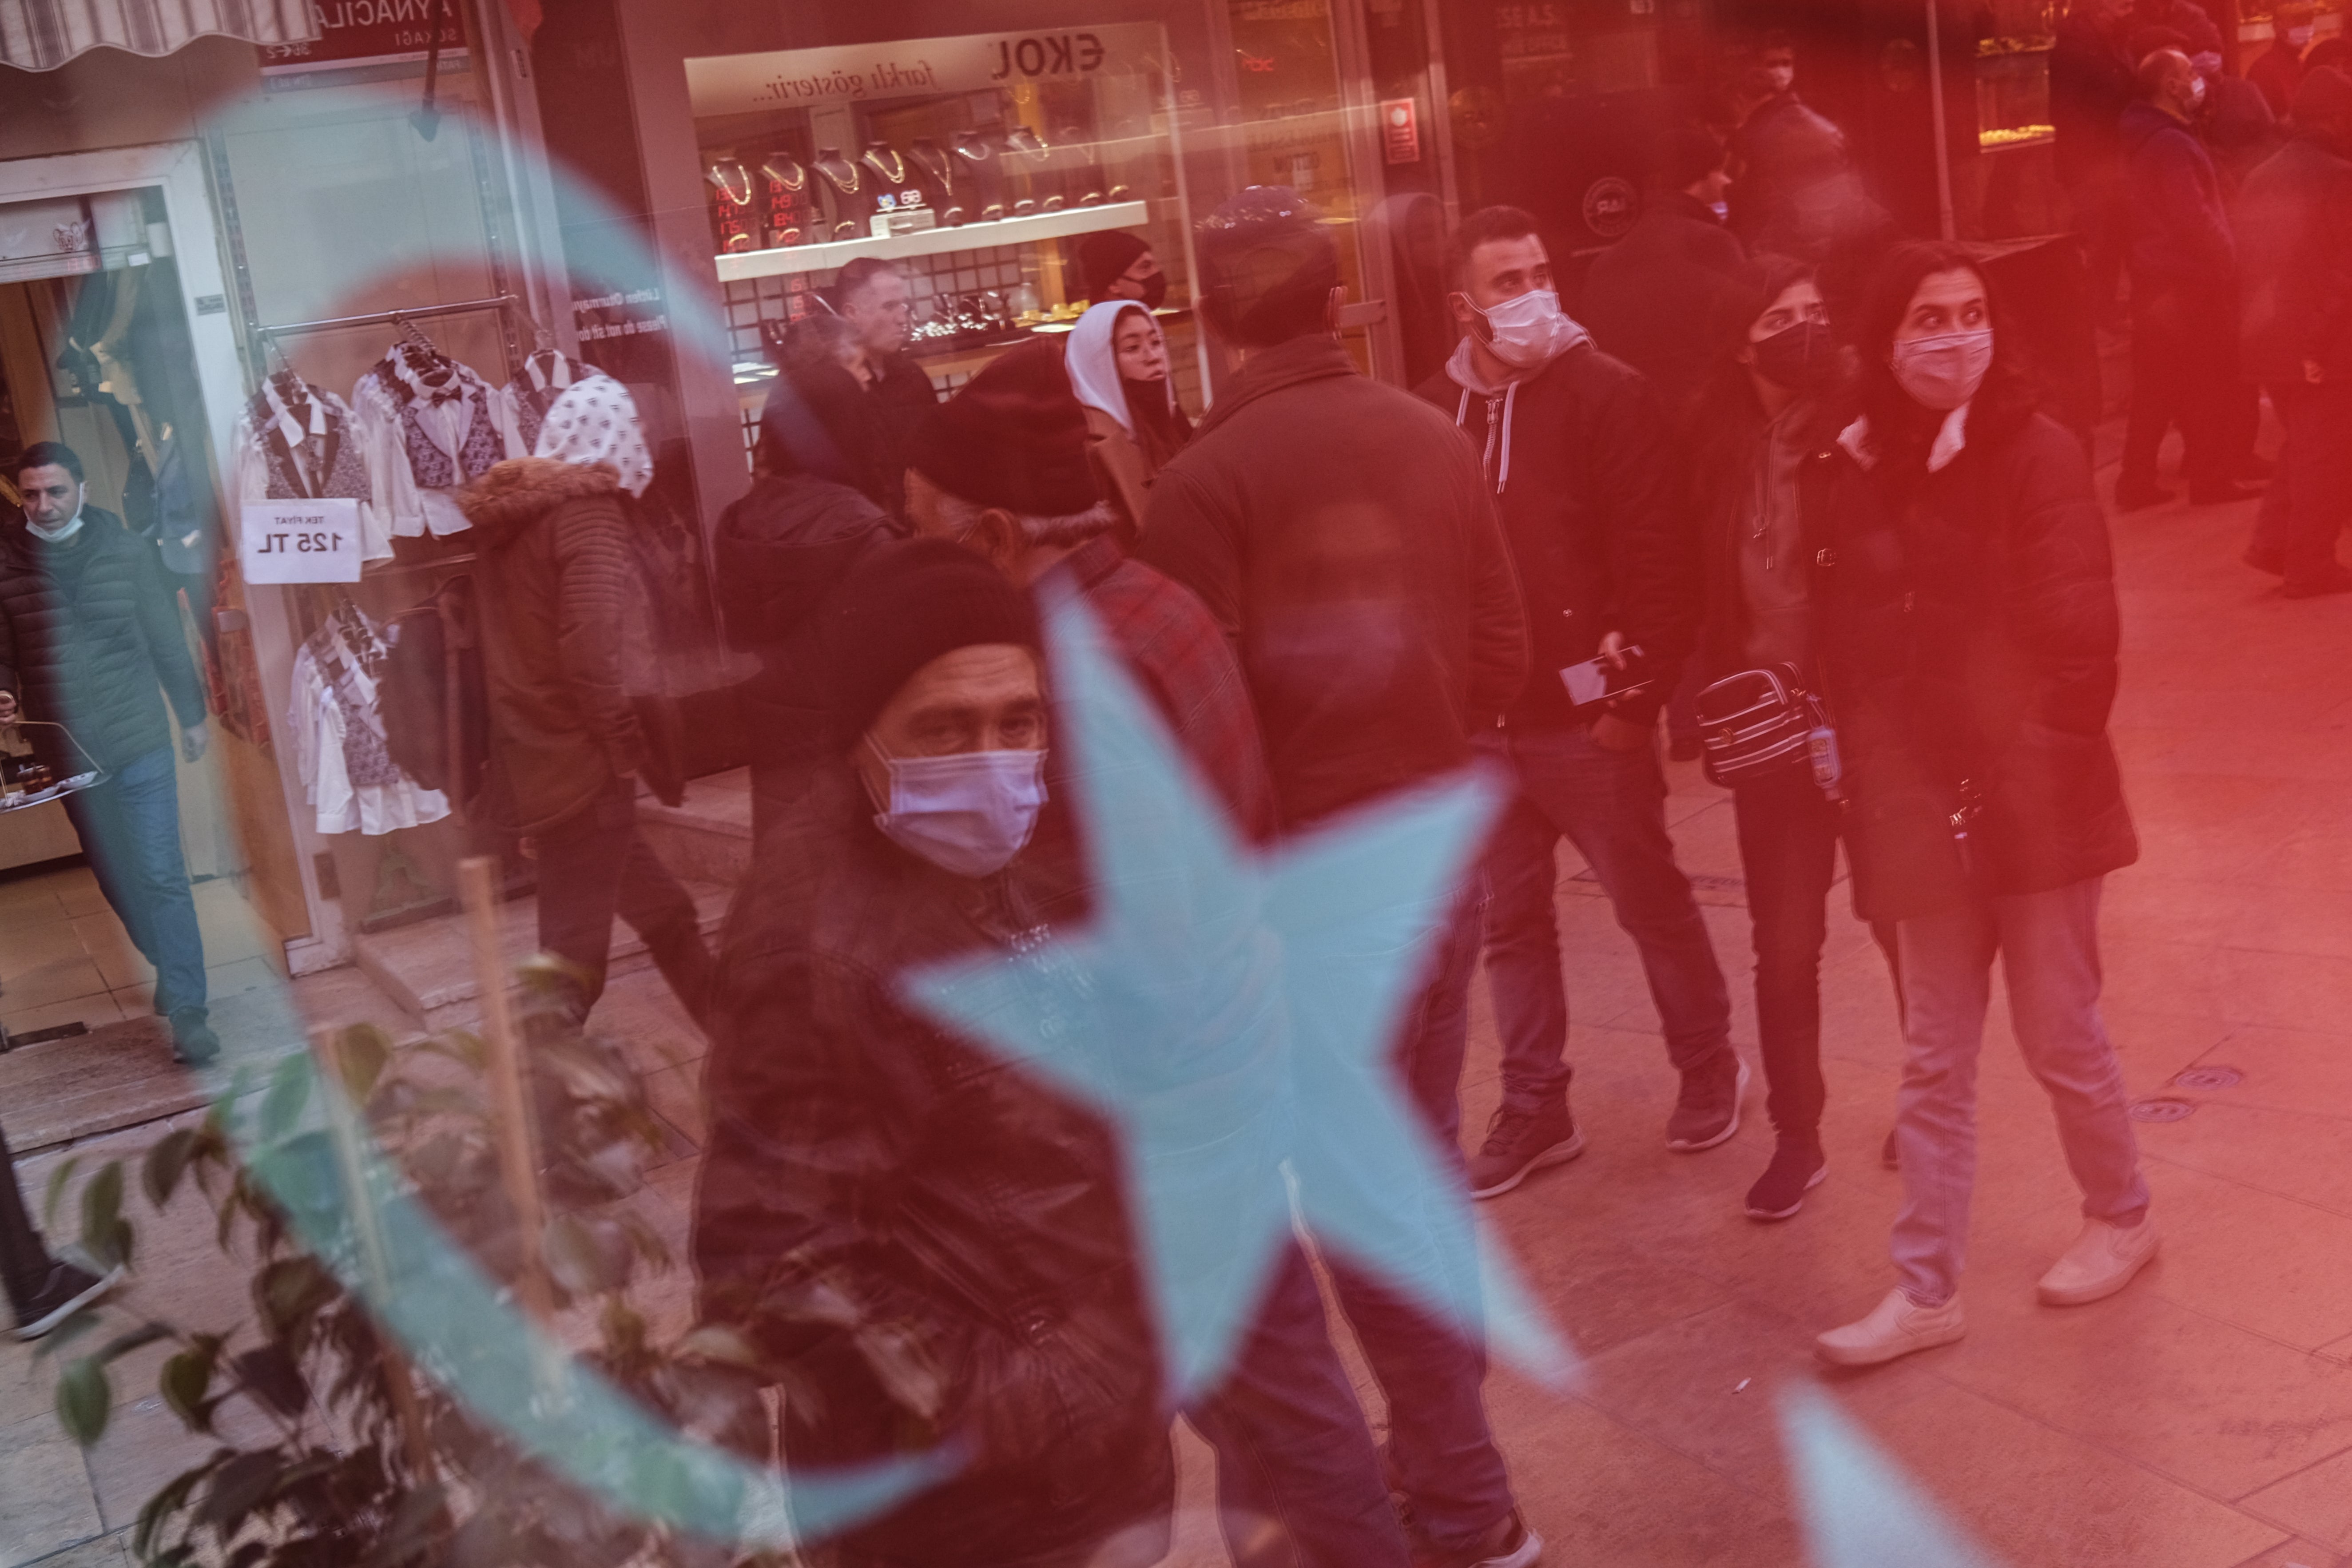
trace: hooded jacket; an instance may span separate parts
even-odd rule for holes
[[[2135,861],[2138,849],[2106,726],[2116,693],[2120,626],[2105,518],[2078,438],[2027,405],[2000,408],[1983,396],[1966,411],[1965,444],[1936,471],[1903,475],[1855,457],[1868,441],[1855,427],[1807,460],[1800,479],[1809,538],[1827,542],[1814,581],[1823,657],[1851,791],[1847,837],[1858,915],[1874,921],[1911,919],[1950,910],[1975,896],[2045,892],[2117,869]],[[1977,802],[1964,859],[1950,816]]]
[[[130,534],[110,512],[85,506],[80,529],[59,544],[42,542],[20,520],[0,529],[0,687],[16,695],[27,719],[65,725],[82,752],[110,770],[173,742],[163,694],[184,727],[203,723],[208,709],[186,642],[173,590],[165,585],[152,544]],[[89,763],[55,731],[36,727],[27,730],[37,754],[61,777],[85,770]]]
[[[1415,397],[1362,376],[1336,339],[1312,333],[1254,353],[1226,386],[1186,447],[1155,481],[1139,558],[1197,593],[1234,644],[1257,710],[1282,824],[1291,827],[1467,763],[1469,730],[1514,702],[1527,674],[1526,626],[1509,557],[1475,455],[1444,415]]]
[[[961,1447],[953,1473],[842,1539],[862,1562],[985,1566],[1069,1558],[1116,1529],[1166,1520],[1173,1480],[1159,1352],[1140,1286],[1116,1142],[1097,1114],[1002,1057],[940,1031],[899,1001],[908,971],[1008,949],[1040,930],[1049,889],[1028,853],[980,881],[952,876],[889,843],[873,825],[871,801],[843,759],[828,758],[788,813],[762,830],[723,942],[718,1016],[703,1087],[713,1121],[695,1197],[692,1247],[705,1317],[746,1328],[790,1386],[782,1447],[792,1466],[841,1466]]]
[[[459,495],[477,545],[484,675],[490,712],[491,766],[499,786],[490,795],[513,819],[503,825],[523,835],[546,832],[589,805],[620,779],[639,773],[647,763],[646,739],[626,689],[623,638],[634,564],[618,476],[608,464],[577,466],[551,458],[529,458],[498,463]]]
[[[2236,270],[2235,245],[2216,169],[2204,145],[2189,125],[2144,99],[2126,106],[2120,121],[2129,224],[2127,260],[2134,278],[2158,287],[2233,288]]]
[[[758,657],[761,669],[741,690],[751,752],[755,810],[763,816],[797,795],[826,744],[825,710],[816,679],[815,616],[825,599],[868,550],[908,532],[858,481],[876,482],[853,455],[871,439],[870,409],[845,372],[831,369],[777,383],[762,422],[767,474],[721,513],[713,538],[719,603],[729,646]]]
[[[1593,258],[1577,313],[1602,351],[1637,370],[1650,381],[1670,413],[1675,413],[1698,390],[1714,356],[1707,328],[1720,300],[1738,287],[1737,279],[1746,263],[1746,248],[1709,208],[1686,194],[1677,192],[1653,198],[1629,233]]]
[[[2275,384],[2302,384],[2305,361],[2317,362],[2329,380],[2352,379],[2352,163],[2321,132],[2307,128],[2250,174],[2239,204],[2239,226],[2242,239],[2242,352],[2245,374]],[[2297,103],[2298,118],[2315,122],[2336,117],[2352,123],[2352,83],[2326,67],[2310,73]]]
[[[1419,395],[1451,417],[1480,455],[1509,546],[1528,628],[1530,678],[1503,718],[1512,725],[1559,726],[1579,722],[1558,671],[1595,656],[1604,633],[1619,630],[1647,657],[1651,686],[1613,704],[1618,716],[1639,725],[1654,721],[1693,645],[1698,616],[1698,583],[1693,538],[1669,487],[1664,419],[1644,378],[1580,337],[1539,369],[1498,386],[1482,381],[1465,337],[1442,374],[1423,384]]]

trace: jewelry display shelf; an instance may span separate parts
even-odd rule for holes
[[[859,257],[873,256],[890,259],[1016,245],[1110,229],[1138,227],[1149,221],[1149,204],[1140,199],[1087,207],[1076,207],[895,234],[720,255],[716,258],[717,274],[721,283],[772,276],[800,274],[836,268]]]

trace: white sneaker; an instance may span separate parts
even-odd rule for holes
[[[1818,1335],[1815,1342],[1817,1352],[1824,1362],[1844,1366],[1868,1366],[1893,1361],[1907,1354],[1955,1342],[1966,1333],[1965,1313],[1958,1295],[1938,1308],[1916,1305],[1899,1288],[1892,1290],[1865,1318]]]
[[[2042,1303],[2055,1306],[2075,1306],[2094,1302],[2122,1290],[2154,1257],[2160,1238],[2151,1218],[2144,1216],[2140,1225],[2127,1229],[2098,1219],[2086,1219],[2079,1236],[2040,1281],[2036,1291]]]

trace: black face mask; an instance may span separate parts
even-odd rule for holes
[[[1167,295],[1168,281],[1164,271],[1155,271],[1139,283],[1141,289],[1140,301],[1147,309],[1156,310],[1162,304]]]
[[[1829,383],[1836,373],[1836,356],[1828,324],[1818,320],[1803,321],[1750,345],[1755,372],[1774,384],[1792,392],[1812,391]]]

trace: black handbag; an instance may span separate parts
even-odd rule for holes
[[[1707,777],[1719,785],[1731,787],[1802,768],[1811,770],[1825,791],[1834,792],[1839,773],[1835,741],[1822,700],[1804,686],[1795,665],[1784,663],[1742,671],[1711,683],[1697,696],[1696,714]]]

